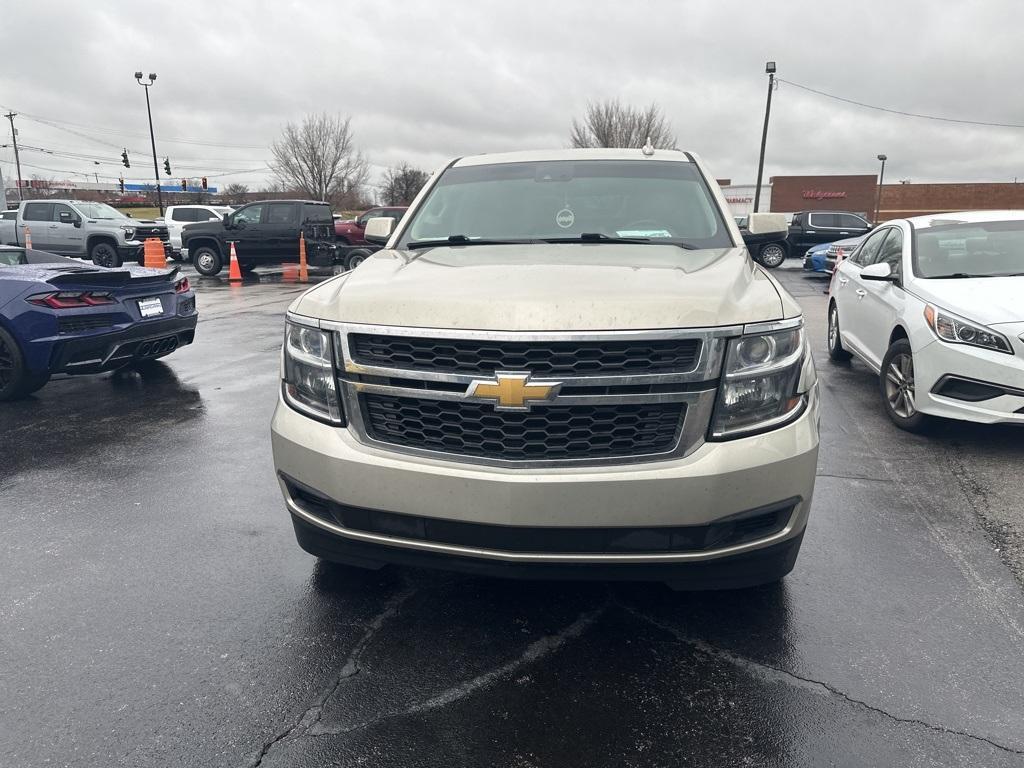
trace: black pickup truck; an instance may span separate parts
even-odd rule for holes
[[[745,228],[745,217],[736,217],[738,226],[751,252],[758,261],[768,268],[776,268],[784,262],[787,256],[801,257],[815,245],[861,236],[872,230],[872,225],[861,215],[843,211],[803,211],[792,214],[788,234],[783,238],[775,236],[750,237]]]
[[[234,242],[241,271],[248,272],[261,264],[299,262],[300,231],[304,236],[308,263],[314,266],[330,266],[335,259],[335,240],[334,223],[329,204],[322,202],[298,200],[272,200],[251,203],[239,208],[222,219],[186,225],[182,231],[182,250],[200,274],[207,276],[217,275],[230,261],[230,242]]]

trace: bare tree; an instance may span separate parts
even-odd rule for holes
[[[221,195],[225,203],[232,204],[240,204],[245,202],[249,190],[246,185],[239,183],[232,183],[226,185]]]
[[[383,202],[387,205],[401,206],[410,204],[416,195],[429,179],[429,173],[412,167],[404,161],[401,165],[386,169],[383,182],[380,186]]]
[[[278,182],[286,189],[298,189],[310,198],[326,201],[330,198],[352,194],[364,184],[368,175],[368,163],[355,147],[349,118],[323,113],[307,115],[301,124],[287,123],[280,139],[272,144],[271,149],[274,159],[273,170]]]
[[[570,139],[572,147],[579,148],[599,147],[638,148],[644,146],[648,139],[654,147],[664,149],[675,149],[676,138],[660,107],[654,102],[644,109],[639,109],[623,104],[616,99],[588,103],[585,117],[581,120],[573,119]]]

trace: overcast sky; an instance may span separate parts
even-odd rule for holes
[[[493,151],[567,146],[571,120],[591,101],[614,97],[636,105],[659,102],[684,148],[700,153],[717,177],[754,182],[766,91],[765,60],[775,59],[782,78],[858,101],[908,111],[971,120],[1024,124],[1020,82],[1024,53],[1018,25],[1010,22],[1018,1],[956,2],[721,2],[717,0],[614,3],[579,0],[364,2],[206,2],[67,2],[33,0],[0,6],[0,106],[18,111],[19,141],[26,146],[94,155],[106,164],[23,151],[23,175],[49,178],[118,177],[120,148],[127,145],[133,161],[127,180],[151,180],[144,95],[132,76],[137,69],[159,74],[152,93],[158,155],[170,157],[175,177],[208,175],[219,186],[236,180],[257,189],[269,179],[269,146],[284,124],[320,110],[351,116],[358,144],[378,172],[403,160],[431,171],[452,156]],[[888,154],[887,181],[1024,181],[1024,129],[973,127],[884,114],[827,99],[782,83],[774,95],[765,174],[875,173],[878,153]],[[6,178],[14,175],[12,149],[0,147],[0,166]],[[0,144],[10,144],[10,126],[0,123]]]

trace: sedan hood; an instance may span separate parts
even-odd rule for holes
[[[305,293],[291,308],[296,313],[328,320],[381,325],[465,329],[537,331],[617,330],[722,326],[781,319],[799,314],[799,308],[741,248],[690,251],[668,244],[536,244],[520,247],[509,245],[434,248],[420,251],[379,251],[351,272]]]
[[[1024,291],[1024,276],[1006,277],[945,279],[932,279],[920,280],[915,283],[915,290],[921,298],[964,318],[988,325],[1024,321],[1024,307],[1020,298]]]

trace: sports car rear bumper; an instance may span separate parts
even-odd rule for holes
[[[65,339],[56,343],[51,353],[50,373],[84,374],[113,370],[135,361],[159,357],[193,342],[198,313],[188,316],[156,320],[134,325],[124,330]]]

